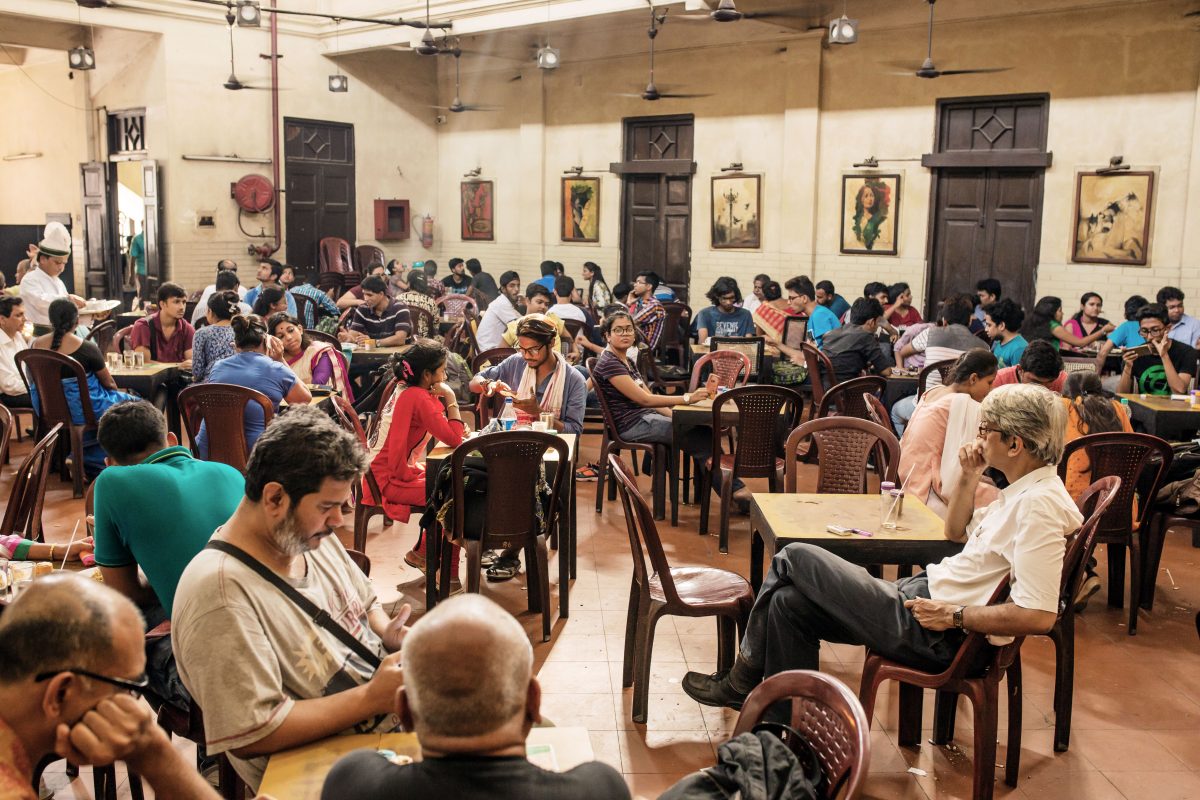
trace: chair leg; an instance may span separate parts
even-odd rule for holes
[[[1016,787],[1019,779],[1023,707],[1022,688],[1022,675],[1020,653],[1018,652],[1006,674],[1006,682],[1008,697],[1008,721],[1007,752],[1005,762],[1005,781],[1008,786]]]
[[[994,793],[996,746],[998,692],[996,684],[989,681],[979,681],[971,684],[974,689],[971,693],[974,715],[974,757],[973,796],[974,800],[991,800]]]
[[[436,523],[422,533],[425,541],[426,611],[433,609],[438,601],[437,580],[437,575],[440,564],[440,552],[441,534],[440,527]]]
[[[696,468],[700,473],[700,486],[696,499],[700,512],[699,535],[707,535],[709,531],[709,524],[712,475],[714,467],[719,469],[719,465],[715,464],[707,468],[698,463]]]
[[[354,510],[354,549],[365,554],[367,534],[367,529],[370,519],[362,500],[360,499]]]
[[[596,507],[596,513],[601,513],[603,508],[604,496],[607,478],[609,472],[607,443],[605,441],[600,450],[600,455],[597,472],[598,472],[595,503]]]
[[[638,633],[637,673],[634,680],[633,711],[632,716],[634,723],[645,724],[647,720],[649,685],[655,630],[658,621],[664,607],[651,601]]]
[[[92,773],[93,777],[93,789],[95,800],[117,800],[115,766],[111,765],[93,767]]]
[[[440,556],[438,565],[439,569],[438,591],[440,599],[448,599],[450,595],[450,584],[454,569],[458,566],[454,559],[455,549],[453,543],[446,541],[441,541],[439,547]],[[427,563],[428,561],[428,547],[427,549]]]
[[[1143,541],[1142,558],[1143,563],[1142,584],[1139,601],[1140,607],[1148,611],[1153,609],[1154,597],[1158,572],[1165,540],[1167,516],[1159,514],[1142,528],[1146,531],[1146,537]]]
[[[1108,557],[1108,606],[1114,608],[1122,608],[1124,600],[1125,580],[1125,545],[1121,543],[1109,543],[1107,551]]]
[[[467,565],[466,563],[467,574],[466,591],[470,593],[480,593],[482,548],[481,541],[477,539],[473,539],[466,542]]]
[[[552,606],[550,600],[550,594],[547,545],[544,536],[539,536],[535,548],[538,567],[538,582],[537,591],[541,598],[543,625],[543,642],[549,641],[551,637],[551,622]],[[535,587],[528,587],[529,594],[533,593]]]
[[[899,687],[899,697],[898,744],[902,746],[919,746],[921,739],[921,727],[923,712],[922,706],[923,700],[923,688],[900,682]]]
[[[685,453],[680,456],[682,464],[682,502],[686,504],[690,503],[691,493],[691,458]]]
[[[732,496],[733,470],[726,472],[722,470],[722,476],[720,506],[719,552],[726,555],[729,551],[728,541],[729,537],[729,520],[733,501]]]
[[[943,745],[952,742],[954,737],[958,696],[956,693],[947,691],[935,691],[934,726],[932,740],[934,744]]]
[[[860,702],[863,706],[868,728],[873,724],[873,715],[875,702],[877,697],[880,680],[878,674],[879,661],[868,654],[860,681],[859,696]]]
[[[129,786],[131,800],[145,800],[144,789],[140,776],[133,772],[127,770],[127,775]]]
[[[1055,646],[1056,655],[1055,676],[1055,690],[1053,702],[1055,714],[1055,725],[1054,748],[1055,752],[1066,752],[1069,747],[1073,701],[1074,646],[1074,614],[1070,613],[1063,616],[1049,635]]]
[[[738,641],[736,620],[732,617],[718,616],[716,620],[718,633],[718,656],[717,667],[718,671],[731,669],[735,660]]]
[[[71,442],[74,464],[72,469],[74,498],[78,499],[84,496],[84,464],[83,431],[82,427],[72,426],[71,431]]]
[[[1141,549],[1138,535],[1134,532],[1130,537],[1128,548],[1129,556],[1129,579],[1130,583],[1129,598],[1129,618],[1127,632],[1130,636],[1136,635],[1137,630],[1138,614],[1141,605],[1142,565]]]
[[[524,548],[524,552],[526,568],[527,593],[527,610],[532,613],[538,613],[543,611],[540,592],[535,591],[535,587],[540,580],[539,571],[540,566],[535,552],[536,546],[531,543]]]
[[[634,675],[634,659],[636,651],[636,640],[643,609],[641,608],[642,594],[636,580],[631,578],[630,594],[627,612],[623,657],[622,688],[628,688],[633,685]]]

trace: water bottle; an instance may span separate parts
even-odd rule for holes
[[[513,402],[513,398],[506,398],[503,411],[500,416],[500,420],[504,431],[511,431],[517,422],[517,414]]]
[[[895,526],[893,509],[894,499],[893,494],[896,489],[895,483],[890,481],[883,481],[880,485],[881,506],[880,507],[880,525],[884,528]]]

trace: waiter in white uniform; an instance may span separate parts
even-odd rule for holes
[[[43,238],[39,244],[35,268],[28,271],[20,283],[20,293],[28,320],[33,323],[35,336],[51,333],[48,316],[48,309],[53,300],[67,296],[80,308],[85,307],[85,301],[80,297],[70,294],[59,276],[64,270],[72,248],[71,236],[63,224],[51,221],[45,228]]]

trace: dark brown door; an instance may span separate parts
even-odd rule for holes
[[[163,261],[164,243],[162,239],[162,212],[160,174],[155,161],[147,160],[140,163],[143,181],[143,199],[145,210],[143,235],[147,276],[147,296],[156,297],[158,287],[164,279]]]
[[[1040,169],[946,169],[938,170],[936,192],[935,233],[929,301],[931,310],[948,294],[958,292],[973,293],[977,280],[989,277],[997,278],[1004,288],[1004,294],[1028,309],[1033,307],[1038,259],[1043,173]]]
[[[81,163],[82,199],[86,269],[83,290],[87,297],[121,297],[122,271],[112,232],[113,225],[110,221],[108,211],[112,199],[109,178],[110,164],[98,162]],[[65,282],[73,273],[69,263],[63,277]]]
[[[353,247],[356,239],[354,130],[352,125],[330,122],[287,118],[284,122],[285,133],[286,199],[286,258],[290,262],[314,278],[318,261],[318,245],[321,238],[336,237],[344,239]]]
[[[613,165],[613,170],[623,175],[623,197],[621,278],[630,282],[639,271],[654,270],[685,302],[690,278],[691,196],[694,122],[690,115],[681,117],[640,118],[626,121],[624,162]]]

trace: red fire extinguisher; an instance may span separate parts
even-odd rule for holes
[[[433,244],[434,228],[434,219],[431,215],[427,214],[418,218],[420,221],[420,227],[418,231],[417,226],[417,220],[414,219],[413,226],[414,230],[418,233],[422,246],[427,249],[431,248]]]

